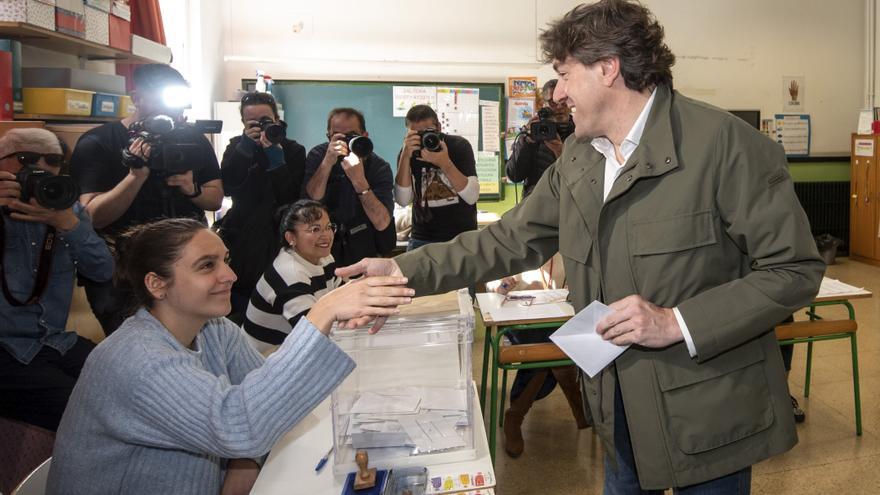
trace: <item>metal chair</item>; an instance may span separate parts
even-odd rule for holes
[[[858,328],[853,307],[848,301],[830,301],[813,303],[807,312],[810,321],[801,321],[779,325],[775,328],[778,341],[781,345],[790,344],[807,343],[807,353],[804,390],[804,397],[809,397],[812,359],[813,343],[818,341],[844,339],[850,339],[853,377],[854,401],[856,432],[858,436],[862,436],[861,410],[856,332]],[[841,320],[823,320],[816,312],[816,306],[827,306],[837,304],[847,306],[849,314],[849,319]]]

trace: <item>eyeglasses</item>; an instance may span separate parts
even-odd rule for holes
[[[246,94],[241,101],[241,105],[245,106],[248,105],[262,104],[271,105],[275,105],[276,101],[272,95],[268,93],[256,92]]]
[[[312,225],[307,227],[302,231],[313,235],[317,235],[323,232],[330,232],[335,233],[337,230],[337,225],[334,223],[329,223],[326,227],[322,227],[318,225]]]
[[[46,154],[24,151],[26,152],[17,152],[1,157],[4,159],[15,156],[19,163],[24,166],[34,166],[39,162],[40,158],[44,158],[47,165],[54,167],[60,167],[64,162],[64,156],[60,154],[56,154],[52,153]]]

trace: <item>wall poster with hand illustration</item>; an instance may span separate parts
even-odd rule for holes
[[[805,96],[805,78],[802,76],[783,76],[782,92],[783,104],[783,112],[806,113]]]

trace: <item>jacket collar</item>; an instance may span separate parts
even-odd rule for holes
[[[674,97],[673,91],[667,85],[659,85],[656,91],[655,99],[639,144],[624,166],[623,170],[611,190],[606,201],[610,201],[624,193],[636,182],[641,178],[661,176],[678,167],[679,159],[676,149],[676,140],[672,124],[672,105]],[[601,182],[599,187],[600,195],[602,190]],[[601,169],[605,169],[603,161]]]

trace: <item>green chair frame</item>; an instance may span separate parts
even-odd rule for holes
[[[851,346],[851,355],[853,379],[854,405],[856,429],[857,436],[862,436],[862,430],[858,361],[857,338],[855,331],[826,335],[779,340],[780,345],[807,343],[807,352],[804,387],[804,397],[809,397],[810,390],[813,346],[814,342],[829,340],[849,339]],[[821,306],[844,305],[848,311],[849,319],[855,321],[855,312],[851,303],[846,300],[813,302],[806,313],[811,321],[824,319],[815,312],[817,307]]]
[[[485,410],[487,376],[490,366],[492,371],[490,391],[490,399],[488,439],[490,455],[493,465],[495,460],[497,433],[498,426],[503,426],[503,410],[506,398],[507,372],[512,370],[548,368],[575,364],[570,359],[519,363],[499,363],[499,357],[501,342],[507,333],[534,330],[559,328],[566,321],[560,321],[504,326],[498,326],[494,333],[491,329],[497,327],[486,327],[486,335],[484,342],[483,363],[481,380],[480,401],[481,409]],[[500,409],[498,403],[498,370],[502,370],[502,379]]]

